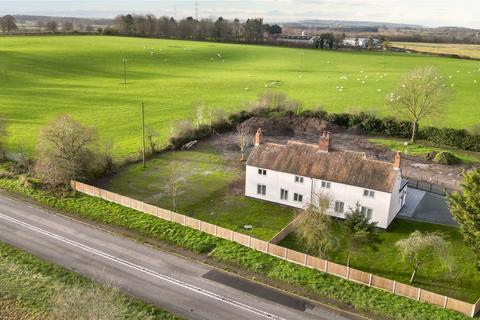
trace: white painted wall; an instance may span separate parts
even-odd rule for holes
[[[339,214],[334,212],[334,202],[328,213],[333,216],[341,218],[345,218],[345,214],[350,208],[354,208],[357,203],[361,205],[372,209],[372,221],[377,222],[377,226],[386,229],[403,205],[400,201],[400,194],[398,191],[401,185],[401,178],[399,173],[396,180],[393,193],[389,193],[375,190],[374,198],[363,196],[364,188],[334,182],[330,182],[331,186],[329,190],[321,187],[321,180],[304,177],[304,183],[295,182],[295,175],[278,171],[268,170],[266,175],[259,175],[257,167],[246,166],[246,181],[245,192],[246,196],[282,204],[298,208],[306,208],[312,201],[317,203],[319,194],[328,194],[334,201],[340,201],[344,202],[344,214]],[[266,195],[257,195],[257,184],[262,184],[266,186]],[[280,194],[282,188],[288,190],[288,200],[282,200]],[[294,193],[303,194],[303,202],[301,203],[294,201]]]

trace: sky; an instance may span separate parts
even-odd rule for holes
[[[289,22],[310,19],[368,21],[418,24],[431,27],[442,26],[460,26],[480,29],[480,0],[347,0],[229,0],[221,1],[199,0],[198,5],[199,18],[217,17],[245,19],[251,17],[263,17],[266,22]],[[23,14],[56,16],[110,18],[118,14],[127,13],[143,14],[150,13],[159,16],[166,15],[181,18],[195,15],[195,0],[166,1],[142,0],[100,0],[96,1],[50,0],[0,0],[0,14]]]

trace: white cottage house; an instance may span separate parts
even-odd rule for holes
[[[365,214],[381,228],[387,228],[404,205],[406,199],[407,181],[402,179],[400,167],[401,158],[398,152],[395,158],[395,162],[391,163],[366,159],[365,153],[342,151],[333,151],[330,147],[331,137],[330,133],[324,132],[317,145],[290,141],[285,145],[270,143],[263,143],[263,135],[260,128],[255,135],[255,145],[246,163],[246,181],[245,192],[246,196],[277,203],[297,208],[305,208],[318,200],[319,195],[328,195],[332,200],[332,205],[328,212],[332,216],[344,218],[346,213],[358,203]]]

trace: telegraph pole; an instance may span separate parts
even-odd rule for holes
[[[198,17],[199,11],[199,4],[197,0],[195,3],[195,20],[199,21],[198,20],[199,16]]]
[[[141,112],[142,130],[142,158],[143,168],[146,168],[146,162],[145,158],[146,154],[145,149],[145,133],[144,108],[144,104],[142,101],[141,106]]]

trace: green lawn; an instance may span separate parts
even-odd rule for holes
[[[457,156],[463,163],[467,164],[471,164],[480,163],[480,153],[470,152],[453,148],[439,147],[434,147],[422,141],[418,141],[414,144],[404,145],[409,140],[395,139],[387,139],[373,138],[368,140],[373,143],[387,148],[393,151],[400,151],[406,154],[414,156],[424,156],[428,153],[434,151],[439,152],[443,151],[447,151]]]
[[[302,102],[306,109],[322,105],[327,111],[342,111],[352,109],[371,110],[382,116],[389,113],[384,104],[384,96],[397,82],[402,74],[417,66],[434,65],[443,73],[449,85],[453,83],[455,94],[443,117],[430,124],[462,128],[477,124],[480,117],[478,102],[480,95],[480,70],[477,61],[443,58],[397,53],[365,52],[343,52],[213,43],[136,38],[96,36],[12,36],[0,38],[0,112],[10,121],[8,147],[15,151],[31,153],[35,145],[39,128],[59,113],[67,113],[97,127],[103,140],[113,143],[114,156],[119,158],[140,150],[140,101],[146,102],[146,124],[166,136],[173,120],[188,118],[195,114],[195,105],[202,103],[208,108],[221,108],[227,110],[238,110],[266,90],[279,90]],[[123,85],[123,58],[128,58],[128,85]],[[300,74],[300,52],[305,52],[303,57],[305,72]],[[148,48],[155,48],[153,56]]]
[[[126,169],[113,177],[109,182],[107,188],[112,191],[168,209],[172,209],[172,197],[166,184],[172,162],[180,166],[183,175],[177,202],[177,212],[181,213],[237,231],[253,235],[261,239],[267,240],[271,238],[292,220],[295,214],[293,209],[249,198],[243,196],[242,168],[245,164],[238,161],[226,160],[211,144],[202,143],[197,147],[188,151],[167,152],[147,162],[147,168],[143,169],[141,164],[131,165]],[[243,225],[253,225],[252,231],[246,231]],[[231,191],[236,187],[236,192]]]
[[[59,314],[55,309],[59,305],[54,301],[63,301],[71,296],[80,297],[84,295],[95,296],[99,300],[98,306],[102,305],[109,309],[114,308],[119,311],[115,313],[122,319],[168,320],[181,319],[167,312],[108,288],[96,285],[91,281],[77,274],[40,259],[30,254],[0,242],[0,319],[20,319],[24,320],[53,319],[53,314]],[[95,295],[90,292],[95,291]]]
[[[400,219],[396,219],[388,231],[381,231],[382,243],[377,253],[367,249],[352,258],[352,267],[379,275],[408,284],[412,270],[402,260],[395,247],[396,240],[407,238],[409,234],[417,230],[424,232],[441,232],[451,244],[450,253],[455,263],[455,271],[450,274],[434,263],[429,263],[424,269],[419,271],[414,285],[431,291],[474,303],[480,296],[480,273],[475,266],[474,255],[471,249],[466,246],[457,228]],[[344,239],[345,231],[342,222],[338,220],[335,224],[335,230],[342,242],[341,248],[330,254],[330,260],[346,265],[347,255]],[[282,241],[281,245],[300,251],[305,251],[292,233]]]

